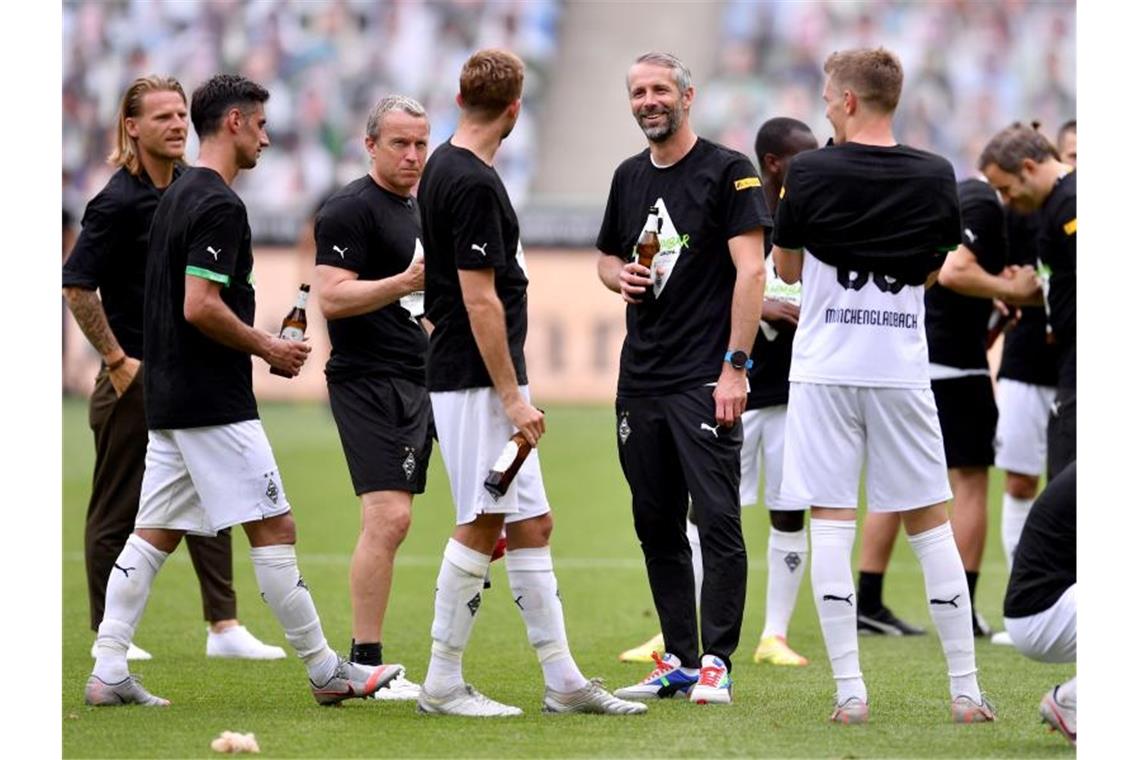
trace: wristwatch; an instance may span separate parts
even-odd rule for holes
[[[724,361],[729,363],[733,369],[742,370],[750,370],[753,366],[753,361],[745,351],[741,350],[729,350],[724,356]]]

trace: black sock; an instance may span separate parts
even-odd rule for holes
[[[883,608],[882,597],[882,589],[884,577],[884,573],[875,573],[860,571],[858,583],[857,608],[859,612],[867,614],[876,612]]]
[[[378,643],[357,643],[354,639],[351,644],[350,655],[350,661],[359,664],[373,666],[382,664],[382,644]]]
[[[979,571],[965,571],[971,604],[972,606],[973,604],[975,596],[975,591],[979,574]]]

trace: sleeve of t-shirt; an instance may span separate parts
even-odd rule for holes
[[[1076,262],[1077,232],[1077,205],[1075,193],[1064,197],[1057,209],[1056,215],[1049,222],[1054,228],[1049,231],[1058,254],[1064,257],[1062,261],[1071,262]]]
[[[618,172],[615,171],[612,181],[602,222],[596,241],[596,247],[603,253],[627,260],[631,257],[631,251],[623,248],[621,239],[622,233],[620,226],[620,184]]]
[[[357,199],[341,198],[327,203],[321,210],[316,219],[314,230],[316,242],[316,264],[337,267],[359,273],[365,267],[366,247],[363,212]]]
[[[942,175],[938,186],[938,191],[942,199],[941,210],[941,221],[938,227],[938,235],[936,245],[936,250],[941,253],[947,253],[957,248],[962,241],[962,223],[957,188],[957,184],[953,170],[948,161],[942,160]]]
[[[186,274],[196,276],[228,286],[235,271],[239,252],[247,224],[247,219],[244,208],[228,199],[205,203],[197,210],[189,228]]]
[[[721,194],[721,208],[724,215],[722,223],[726,233],[726,238],[731,238],[758,228],[771,228],[772,220],[763,197],[760,179],[756,170],[746,158],[739,156],[730,163],[722,179]]]
[[[1006,265],[1008,257],[1003,208],[995,199],[983,198],[970,193],[961,198],[961,230],[962,242],[975,256],[980,266],[988,272],[995,273],[999,271]]]
[[[509,258],[515,256],[516,251],[507,251],[501,224],[501,211],[495,189],[485,182],[475,182],[463,187],[456,187],[453,192],[456,199],[452,221],[452,228],[456,265],[458,269],[480,269],[503,266]]]
[[[776,210],[773,234],[773,244],[789,250],[803,249],[806,245],[805,232],[801,221],[802,215],[801,206],[804,201],[801,176],[797,163],[794,158],[785,176],[784,184],[780,192]]]
[[[81,223],[82,228],[71,253],[63,267],[62,286],[96,290],[102,282],[102,275],[110,264],[110,259],[113,255],[113,231],[118,204],[109,189],[105,189],[87,204]]]

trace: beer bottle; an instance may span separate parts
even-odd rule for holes
[[[1016,308],[1005,304],[1006,309],[1004,313],[998,307],[994,307],[989,318],[987,327],[986,348],[988,351],[993,346],[999,336],[1011,328],[1017,312]]]
[[[660,250],[660,244],[658,234],[660,227],[657,206],[652,206],[650,210],[642,233],[637,242],[636,249],[638,263],[652,271],[652,262],[654,257]]]
[[[522,464],[530,452],[532,448],[521,432],[516,432],[509,440],[498,458],[492,466],[484,483],[484,487],[496,499],[501,498],[509,488]]]
[[[299,289],[298,296],[294,306],[284,319],[279,335],[280,339],[299,341],[303,339],[307,324],[306,307],[310,289],[309,284],[302,284]],[[270,372],[275,375],[286,377],[291,376],[275,367],[271,367]]]

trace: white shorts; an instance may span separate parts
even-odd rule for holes
[[[473,522],[479,514],[506,514],[506,522],[515,522],[540,516],[550,511],[541,474],[537,449],[532,451],[524,461],[508,491],[497,501],[483,486],[487,474],[516,429],[506,416],[496,391],[489,387],[430,393],[436,431],[456,510],[456,525]],[[519,388],[528,402],[530,397],[528,387]]]
[[[789,396],[781,498],[789,502],[831,508],[857,508],[861,469],[866,464],[867,509],[877,512],[904,511],[939,503],[951,499],[943,442],[933,394],[930,389],[875,388],[791,382]]]
[[[995,466],[1004,470],[1027,475],[1038,475],[1045,471],[1047,448],[1047,426],[1050,414],[1050,409],[1056,394],[1056,388],[1029,384],[1014,380],[1003,378],[997,382],[997,402],[999,413],[995,442]]]
[[[1076,661],[1077,653],[1076,637],[1077,629],[1077,586],[1074,582],[1049,609],[1035,615],[1022,618],[1005,618],[1005,626],[1018,650],[1031,659],[1051,663],[1070,663]]]
[[[741,418],[744,434],[741,458],[740,498],[742,507],[757,503],[759,487],[761,456],[763,461],[765,480],[764,504],[769,510],[791,510],[800,511],[807,508],[804,504],[790,502],[780,496],[783,469],[785,430],[787,405],[781,405],[745,411]]]
[[[212,536],[226,527],[261,520],[288,512],[290,508],[272,451],[260,421],[256,419],[231,424],[196,428],[149,431],[140,501],[134,527],[178,530],[197,535]]]

